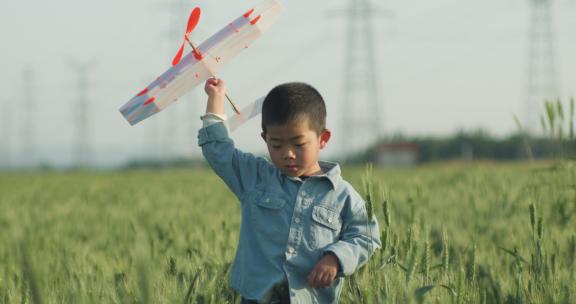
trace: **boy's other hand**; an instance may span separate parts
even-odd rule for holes
[[[318,288],[329,287],[334,281],[336,277],[338,270],[339,262],[337,257],[333,252],[329,252],[323,256],[308,275],[307,280],[309,287],[314,288]]]
[[[205,91],[209,97],[221,96],[225,96],[226,92],[226,88],[223,80],[213,77],[206,80],[205,87],[204,86]]]

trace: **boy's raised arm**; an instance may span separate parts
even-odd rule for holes
[[[202,148],[203,155],[211,167],[220,177],[241,201],[244,194],[255,186],[262,170],[270,166],[264,159],[258,158],[249,153],[245,153],[235,148],[234,143],[229,136],[228,129],[225,124],[225,119],[224,102],[226,91],[225,83],[221,80],[216,78],[211,78],[206,81],[205,90],[208,96],[208,100],[206,108],[206,115],[203,115],[204,127],[200,129],[198,136],[198,143]]]

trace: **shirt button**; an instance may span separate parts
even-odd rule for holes
[[[293,254],[295,252],[293,248],[291,247],[289,247],[287,251],[288,251],[289,254]]]
[[[295,221],[296,223],[300,223],[300,219],[299,218],[295,218]]]
[[[331,219],[330,217],[328,220],[328,223],[332,223],[333,221],[332,217]]]

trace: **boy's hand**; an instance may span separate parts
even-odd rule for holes
[[[339,263],[338,259],[334,253],[329,252],[323,256],[308,275],[307,280],[309,287],[313,288],[317,288],[328,287],[333,283],[336,277],[338,270]]]
[[[224,83],[221,79],[213,77],[208,79],[207,80],[205,84],[205,91],[209,97],[221,96],[221,97],[225,96],[226,92],[226,88]]]
[[[208,100],[206,110],[207,113],[220,114],[225,114],[224,105],[224,99],[226,95],[226,88],[224,82],[220,79],[214,77],[208,79],[205,84],[205,91],[208,96]]]

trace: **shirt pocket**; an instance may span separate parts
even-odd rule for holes
[[[289,218],[285,199],[277,195],[262,193],[264,194],[257,195],[251,205],[250,213],[251,217],[251,224],[254,234],[269,240],[282,240],[287,239],[289,230]]]
[[[326,206],[319,205],[313,207],[312,214],[312,224],[310,228],[310,236],[311,244],[314,249],[320,249],[329,245],[335,242],[339,239],[339,235],[342,225],[342,221],[339,212]]]

